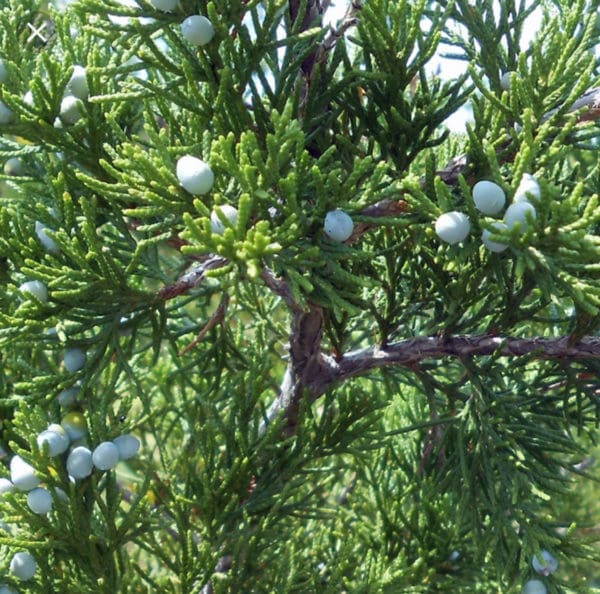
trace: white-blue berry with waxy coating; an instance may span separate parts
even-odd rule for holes
[[[27,505],[34,513],[42,515],[50,512],[53,507],[53,502],[52,495],[44,487],[37,487],[29,492],[27,498]]]
[[[474,203],[477,209],[481,212],[488,215],[494,215],[500,212],[505,205],[506,197],[503,189],[497,184],[488,180],[483,180],[478,182],[473,186],[472,193]]]
[[[184,20],[181,25],[182,34],[189,43],[199,46],[203,46],[209,43],[213,38],[215,33],[214,28],[209,19],[201,15],[192,15]]]
[[[350,238],[354,229],[354,224],[351,217],[347,213],[339,209],[327,212],[324,221],[324,230],[327,236],[334,241],[343,242]]]
[[[93,469],[92,452],[87,448],[83,446],[78,446],[71,451],[67,459],[67,471],[70,476],[77,480],[86,478],[91,474]]]
[[[518,225],[522,233],[527,229],[529,224],[528,219],[536,219],[536,209],[530,202],[524,201],[519,202],[516,202],[510,205],[507,209],[504,216],[504,222],[509,229],[512,229]]]
[[[14,455],[10,461],[11,481],[17,488],[24,491],[28,491],[38,486],[41,482],[35,472],[35,468],[23,460],[19,455]]]
[[[33,578],[37,570],[37,563],[34,557],[28,552],[23,551],[15,554],[12,559],[10,565],[10,572],[17,578],[23,581],[27,581]]]
[[[461,212],[457,211],[451,211],[443,214],[438,217],[435,223],[435,231],[439,238],[450,244],[455,244],[465,240],[470,231],[470,224],[468,216]]]
[[[134,436],[129,434],[125,434],[115,438],[113,442],[117,447],[119,452],[119,456],[121,460],[126,460],[131,458],[135,456],[139,450],[140,446],[140,441]]]
[[[100,443],[94,450],[92,456],[92,460],[95,467],[100,470],[109,470],[115,467],[120,459],[118,447],[112,442],[107,442]]]
[[[199,158],[189,155],[185,155],[178,160],[176,166],[176,174],[181,186],[190,193],[196,195],[202,195],[208,193],[212,188],[214,184],[214,175],[209,165]]]

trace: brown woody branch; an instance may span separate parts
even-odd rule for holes
[[[333,385],[371,372],[376,369],[388,366],[398,366],[413,368],[428,359],[440,359],[450,357],[462,359],[491,355],[509,357],[531,356],[540,359],[569,361],[600,358],[600,337],[586,337],[573,344],[568,336],[552,338],[538,337],[527,338],[469,335],[445,337],[415,337],[382,347],[370,347],[349,352],[337,360],[326,356],[320,350],[321,328],[319,324],[322,313],[320,309],[297,319],[292,334],[292,344],[290,350],[291,361],[279,396],[270,409],[268,417],[271,421],[280,411],[284,411],[286,422],[285,427],[286,433],[291,434],[295,429],[301,398],[307,398],[309,403],[314,401]]]
[[[482,356],[497,355],[512,357],[531,355],[538,359],[550,359],[570,361],[580,359],[600,358],[600,337],[586,337],[574,344],[570,344],[570,337],[566,336],[553,338],[537,337],[528,338],[480,336],[465,335],[449,337],[415,337],[382,347],[371,347],[350,352],[344,355],[333,370],[331,381],[340,381],[364,374],[377,368],[392,365],[412,367],[427,359],[437,359],[446,357],[467,358]]]
[[[307,311],[294,311],[290,336],[289,361],[278,395],[268,411],[267,420],[272,421],[283,410],[285,417],[284,433],[290,435],[294,433],[301,402],[304,397],[309,398],[310,403],[326,390],[330,382],[330,371],[333,359],[323,353],[321,347],[323,327],[323,311],[321,307],[312,304]]]

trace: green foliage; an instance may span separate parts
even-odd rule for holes
[[[17,454],[32,466],[53,499],[53,512],[36,515],[19,489],[0,494],[0,566],[10,587],[29,592],[430,592],[517,593],[534,574],[530,559],[547,548],[561,561],[558,573],[544,579],[550,593],[593,592],[600,514],[593,489],[599,471],[578,465],[597,449],[599,363],[593,358],[546,361],[535,351],[525,356],[443,356],[366,372],[328,384],[321,395],[304,388],[293,430],[282,437],[282,423],[269,412],[299,361],[290,361],[298,312],[323,312],[322,358],[335,367],[344,353],[418,337],[464,334],[578,339],[600,333],[600,235],[598,123],[570,110],[574,102],[598,83],[598,1],[450,2],[367,0],[334,31],[307,17],[313,0],[198,2],[182,0],[168,13],[148,1],[78,0],[59,10],[28,0],[0,0],[0,54],[7,71],[0,98],[13,117],[0,125],[0,158],[19,159],[19,169],[0,176],[0,439],[3,477],[10,478],[10,459]],[[142,442],[139,455],[76,482],[65,469],[68,452],[51,458],[35,437],[74,412],[82,415],[88,432],[73,444],[91,448],[130,432]],[[524,173],[536,175],[542,190],[527,228],[498,229],[473,203],[472,186],[480,179],[492,180],[503,188],[510,204]],[[211,191],[193,196],[177,180],[177,160],[186,154],[205,160],[216,175]],[[467,240],[451,246],[435,235],[436,217],[454,209],[468,214],[471,230]],[[60,112],[76,65],[85,66],[89,97],[82,99],[81,118],[70,124]],[[210,18],[216,36],[204,47],[192,47],[181,34],[180,22],[198,12]],[[349,242],[334,242],[322,230],[325,215],[336,208],[351,214],[356,230]],[[10,569],[11,557],[26,549],[39,563],[34,579],[21,583]],[[443,122],[468,102],[473,116],[464,133],[450,134]],[[437,70],[437,55],[444,52],[465,64],[464,73],[451,79]],[[63,358],[70,347],[86,352],[85,366],[71,370]],[[484,230],[509,247],[501,253],[488,252],[479,239]],[[49,290],[47,302],[21,288],[26,281],[39,281]],[[49,18],[48,41],[31,38],[31,27]],[[227,204],[238,209],[235,225],[219,209]],[[537,21],[541,26],[527,47],[522,38]],[[219,234],[210,223],[216,215],[225,229]]]

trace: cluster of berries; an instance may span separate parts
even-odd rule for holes
[[[492,241],[491,237],[494,233],[498,233],[515,228],[524,233],[530,223],[538,216],[533,202],[538,201],[541,197],[541,189],[537,180],[532,174],[524,174],[514,195],[513,200],[504,213],[503,221],[495,221],[490,224],[490,229],[484,229],[481,239],[486,248],[494,252],[504,251],[509,245],[503,243]],[[504,207],[506,202],[506,196],[504,191],[498,184],[485,180],[477,182],[473,187],[472,194],[474,205],[482,214],[492,216],[498,215]],[[440,239],[451,244],[458,243],[466,239],[470,231],[470,223],[469,218],[465,213],[458,211],[449,211],[438,217],[435,223],[435,230]]]
[[[203,195],[209,192],[212,188],[214,184],[214,175],[209,165],[199,158],[189,155],[185,155],[178,160],[176,166],[176,174],[181,186],[190,193],[196,195]],[[212,211],[210,219],[212,232],[217,234],[222,235],[227,227],[235,227],[238,217],[238,211],[235,207],[226,204],[217,207]]]
[[[91,475],[95,467],[99,471],[112,470],[120,460],[128,460],[137,454],[141,443],[137,438],[129,434],[120,435],[112,441],[101,442],[93,451],[81,444],[87,433],[87,427],[84,416],[80,413],[72,412],[64,416],[60,424],[52,424],[46,429],[38,434],[36,440],[38,449],[50,458],[63,455],[71,448],[65,459],[65,467],[71,481],[81,480]],[[52,512],[56,498],[68,503],[68,496],[63,490],[57,487],[40,486],[42,481],[34,467],[19,455],[14,455],[10,462],[10,478],[0,478],[0,496],[16,490],[27,493],[26,503],[30,510],[37,514],[47,514]],[[37,568],[36,560],[30,552],[20,551],[13,556],[10,566],[11,573],[19,580],[26,581],[33,577]]]
[[[66,86],[64,95],[61,102],[59,114],[54,123],[55,127],[60,127],[76,123],[83,116],[83,103],[88,97],[87,73],[85,67],[78,65],[74,65],[72,75]],[[14,119],[14,113],[4,102],[0,101],[0,124],[10,124]],[[5,61],[0,58],[0,84],[4,84],[9,78],[9,70]],[[23,96],[23,102],[33,108],[34,102],[33,92],[29,91]]]

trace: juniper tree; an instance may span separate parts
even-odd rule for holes
[[[597,559],[598,505],[592,493],[598,417],[600,275],[598,128],[598,1],[348,1],[345,15],[329,24],[326,1],[78,0],[52,7],[30,0],[3,0],[0,15],[0,150],[5,162],[0,213],[2,269],[0,330],[3,471],[0,481],[0,558],[5,592],[587,592]],[[449,133],[445,121],[467,105],[473,112],[465,133]],[[450,76],[436,68],[441,53],[465,66],[462,75]]]

